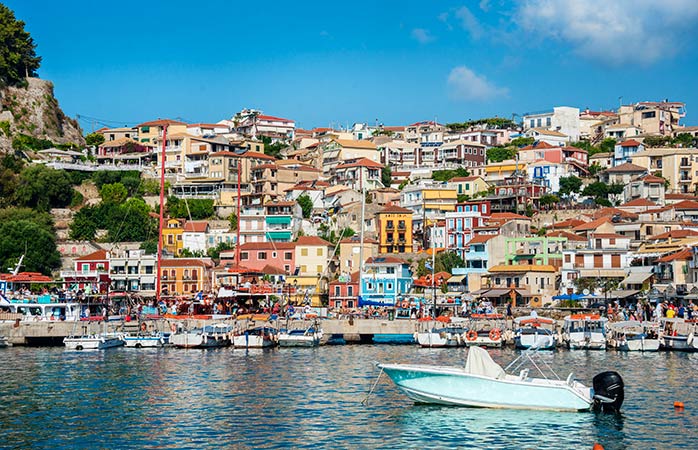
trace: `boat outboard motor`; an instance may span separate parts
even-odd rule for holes
[[[612,371],[608,371],[597,374],[593,379],[594,401],[594,410],[600,410],[604,412],[619,412],[624,400],[624,383],[622,377],[616,372]]]

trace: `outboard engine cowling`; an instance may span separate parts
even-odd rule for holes
[[[624,400],[624,383],[622,377],[616,372],[612,371],[608,371],[597,374],[593,379],[594,401],[594,409],[606,412],[619,412]]]

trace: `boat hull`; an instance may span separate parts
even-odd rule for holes
[[[134,348],[151,348],[162,347],[166,344],[164,337],[160,336],[124,336],[124,343],[125,347]]]
[[[526,378],[522,379],[509,375],[500,380],[488,377],[469,374],[460,368],[434,367],[386,364],[380,366],[401,391],[417,403],[431,403],[454,406],[565,411],[587,411],[591,405],[591,390],[575,382],[579,387],[573,388],[565,382]]]
[[[556,340],[554,336],[549,334],[523,334],[515,337],[515,346],[519,349],[523,349],[536,348],[542,350],[553,350],[556,346]]]
[[[253,335],[249,334],[247,335],[237,335],[233,337],[233,346],[236,348],[265,348],[272,347],[276,344],[269,336],[265,336]]]
[[[455,333],[420,332],[422,333],[416,333],[415,340],[421,347],[430,348],[461,347],[465,346],[465,338],[461,335],[463,334]]]
[[[630,339],[622,341],[618,345],[618,350],[623,351],[634,351],[655,352],[659,350],[660,344],[659,339],[654,339],[639,338],[635,339]]]
[[[170,336],[170,343],[174,346],[180,348],[215,348],[230,346],[230,339],[224,336],[215,336],[198,333],[178,333]]]
[[[660,340],[660,348],[666,350],[681,351],[694,352],[698,351],[698,340],[689,336],[662,336]]]
[[[110,348],[119,347],[124,345],[124,341],[117,337],[72,337],[68,337],[64,339],[65,348],[69,350],[101,350]]]
[[[278,338],[278,342],[280,347],[315,347],[320,345],[320,337],[316,335],[299,336],[287,335],[281,333]]]

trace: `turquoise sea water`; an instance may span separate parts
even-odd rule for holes
[[[696,389],[698,354],[559,351],[543,354],[564,379],[572,368],[579,380],[589,385],[594,374],[609,369],[620,371],[626,383],[626,399],[621,416],[609,415],[496,410],[414,405],[383,376],[367,406],[360,404],[378,373],[373,361],[459,365],[465,361],[466,349],[421,349],[416,346],[356,345],[304,349],[284,348],[246,352],[242,350],[139,350],[123,348],[99,352],[68,352],[61,348],[10,348],[0,350],[2,381],[0,385],[0,448],[102,449],[143,448],[423,448],[590,449],[596,441],[608,449],[650,449],[695,448],[698,437],[698,396]],[[505,365],[519,353],[512,349],[490,350],[495,360]],[[672,407],[675,400],[684,401],[686,409],[679,412]]]

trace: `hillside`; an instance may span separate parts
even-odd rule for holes
[[[36,78],[27,78],[27,87],[10,87],[0,90],[0,152],[5,153],[12,149],[12,141],[23,135],[42,140],[47,140],[55,145],[66,144],[84,145],[84,139],[78,123],[64,114],[59,105],[54,95],[53,84],[49,81]]]

